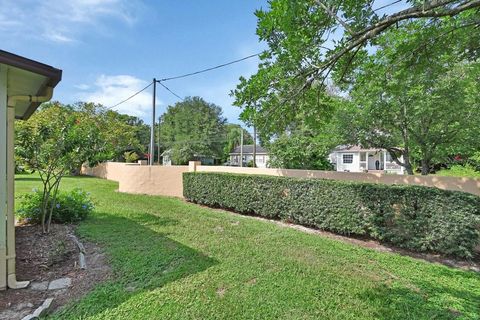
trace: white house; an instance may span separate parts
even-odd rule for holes
[[[336,171],[351,172],[381,172],[399,174],[404,174],[404,167],[399,165],[395,162],[393,160],[389,152],[385,149],[363,148],[359,146],[339,146],[333,150],[329,157],[330,162],[334,165]],[[402,156],[398,160],[403,161]]]
[[[41,103],[51,99],[54,88],[62,78],[62,71],[38,62],[0,50],[0,184],[0,291],[9,288],[15,289],[27,287],[29,281],[17,281],[15,269],[15,224],[14,209],[15,205],[14,190],[14,171],[15,167],[14,154],[14,133],[15,119],[22,120],[28,119]]]
[[[240,166],[240,160],[243,152],[243,166],[247,166],[249,162],[253,161],[253,145],[243,145],[243,149],[239,146],[234,149],[230,154],[230,165],[235,166]],[[267,150],[257,144],[256,149],[256,166],[259,168],[266,168],[269,157]]]

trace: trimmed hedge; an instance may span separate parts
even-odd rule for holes
[[[475,248],[480,243],[480,198],[471,194],[410,185],[388,185],[317,179],[305,179],[269,176],[216,173],[197,173],[183,174],[184,196],[187,200],[204,205],[234,210],[239,213],[257,215],[268,218],[278,219],[347,235],[363,235],[401,247],[417,251],[428,251],[468,258],[473,256]]]

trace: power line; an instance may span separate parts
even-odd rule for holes
[[[397,0],[389,4],[387,4],[375,9],[373,9],[373,12],[375,12],[386,8],[398,3],[404,1],[402,0]]]
[[[161,82],[177,79],[183,78],[203,73],[224,67],[243,61],[247,60],[260,55],[262,53],[256,53],[237,60],[232,61],[212,67],[197,71],[177,76],[175,76],[158,80],[157,81],[159,84],[172,94],[178,98],[183,101],[184,99],[170,89],[165,85]],[[128,101],[139,94],[144,91],[154,83],[152,82],[147,85],[147,86],[125,99],[121,101],[110,107],[105,108],[107,109],[112,109]]]
[[[157,81],[158,83],[173,95],[183,101],[184,101],[184,98],[183,98],[174,92],[160,81]]]
[[[159,81],[161,82],[173,80],[187,77],[203,73],[217,69],[237,63],[260,55],[262,53],[256,53],[240,59],[229,62],[212,67],[197,71],[177,76],[170,77],[161,79]]]
[[[147,86],[125,99],[110,107],[105,108],[108,109],[112,109],[126,102],[139,94],[144,91],[148,88],[153,85],[153,82],[152,82],[147,85]]]

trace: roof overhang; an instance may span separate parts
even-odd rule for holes
[[[61,81],[62,75],[62,70],[57,69],[45,64],[32,60],[1,50],[0,51],[0,66],[6,67],[8,73],[7,80],[7,97],[20,96],[28,96],[32,97],[41,96],[45,96]],[[15,119],[28,119],[42,102],[35,101],[35,99],[31,98],[29,99],[16,101],[15,106]]]

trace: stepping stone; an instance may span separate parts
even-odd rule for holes
[[[40,291],[44,291],[48,289],[48,286],[49,282],[47,281],[43,281],[45,282],[33,282],[30,284],[30,288],[31,290]]]
[[[32,308],[35,306],[31,303],[27,302],[22,302],[24,303],[20,303],[14,307],[18,311],[20,311],[27,308]]]
[[[61,278],[59,279],[58,279],[51,281],[48,287],[48,290],[53,290],[64,289],[68,288],[71,284],[72,281],[71,278]]]

